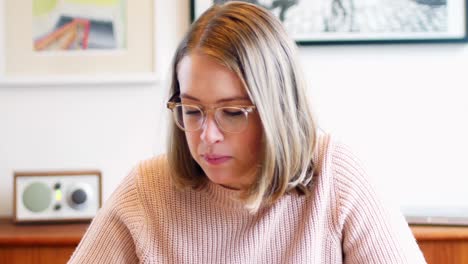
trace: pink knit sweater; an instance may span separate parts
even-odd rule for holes
[[[211,183],[207,188],[200,191],[189,190],[177,191],[171,183],[165,157],[161,156],[141,163],[130,173],[107,201],[93,221],[69,263],[270,263],[354,263],[358,264],[373,263],[426,263],[407,224],[397,208],[385,205],[356,159],[345,146],[334,141],[328,135],[320,135],[314,159],[319,173],[314,180],[313,195],[306,197],[295,193],[287,194],[272,206],[263,208],[254,214],[249,213],[240,203],[232,199],[236,192]]]

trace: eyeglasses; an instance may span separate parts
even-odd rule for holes
[[[248,106],[227,106],[217,107],[206,110],[203,106],[192,104],[185,104],[178,102],[174,102],[175,94],[167,103],[167,108],[172,111],[175,123],[180,129],[186,132],[193,132],[201,129],[206,121],[207,113],[214,110],[214,119],[219,129],[225,132],[232,133],[239,133],[244,131],[248,124],[248,115],[254,111],[256,107],[252,105]]]

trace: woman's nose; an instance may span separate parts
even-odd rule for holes
[[[221,131],[216,122],[213,116],[207,116],[205,121],[202,127],[202,132],[200,136],[201,140],[205,142],[207,144],[215,144],[213,143],[221,142],[224,138],[224,136],[223,131]]]

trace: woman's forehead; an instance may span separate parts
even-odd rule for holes
[[[205,101],[214,103],[222,101],[243,100],[249,100],[248,94],[239,78],[235,73],[212,58],[206,55],[201,55],[196,53],[194,54],[185,56],[180,62],[177,73],[180,89],[181,97],[197,101]]]

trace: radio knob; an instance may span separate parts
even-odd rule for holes
[[[87,195],[85,191],[81,189],[80,189],[73,191],[73,192],[71,196],[71,200],[74,201],[72,202],[78,205],[81,204],[85,203],[87,199]]]
[[[91,188],[88,184],[84,183],[78,183],[80,184],[76,184],[67,190],[67,196],[66,194],[67,200],[67,202],[70,207],[77,210],[84,210],[93,200],[93,193]]]

